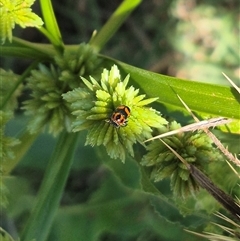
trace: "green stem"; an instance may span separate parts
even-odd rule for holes
[[[97,34],[97,35],[92,37],[90,41],[90,45],[91,45],[98,51],[100,51],[107,42],[114,34],[119,28],[125,20],[136,7],[140,4],[141,0],[126,0],[122,2],[122,3],[113,14],[106,23]]]
[[[75,147],[77,139],[77,134],[73,133],[69,133],[64,132],[60,136],[52,157],[49,163],[40,189],[38,195],[37,199],[24,230],[21,239],[23,241],[27,241],[35,239],[37,241],[42,241],[46,240],[55,216],[65,184],[72,162]]]
[[[46,30],[45,28],[41,28],[39,29],[49,40],[54,46],[55,48],[61,52],[62,52],[63,48],[63,43],[60,31],[58,25],[53,9],[51,0],[40,0],[40,4],[42,11],[43,16],[46,27]]]
[[[214,198],[234,216],[240,221],[240,208],[239,206],[230,195],[227,194],[219,188],[202,172],[196,167],[194,165],[190,164],[188,168],[189,168],[191,174],[194,178],[199,184],[202,188],[206,189],[210,195]]]
[[[5,231],[5,230],[0,227],[0,234],[1,236],[0,237],[4,239],[1,239],[1,241],[7,240],[8,241],[14,241],[14,240],[10,235],[10,234]]]
[[[8,101],[11,97],[18,87],[30,73],[31,70],[35,68],[38,63],[38,61],[34,61],[24,72],[19,78],[14,87],[9,92],[3,100],[0,106],[0,109],[3,110],[6,105]]]
[[[48,57],[52,57],[57,54],[56,53],[56,52],[52,45],[46,44],[32,43],[28,41],[15,37],[13,37],[13,43],[15,43],[19,45],[27,48],[28,49],[32,49],[38,52],[43,54]]]
[[[54,37],[48,30],[42,27],[43,28],[38,28],[39,31],[44,35],[46,36],[44,37],[48,37],[47,38],[51,43],[57,51],[58,52],[61,54],[63,52],[64,46],[62,42],[60,43],[59,44],[59,40]]]
[[[62,49],[63,45],[62,44],[60,45],[58,40],[45,28],[43,27],[39,28],[38,29],[52,44],[57,50]]]

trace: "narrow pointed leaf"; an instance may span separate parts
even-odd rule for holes
[[[240,100],[240,96],[237,92],[233,87],[218,85],[211,84],[193,81],[185,80],[173,77],[163,75],[155,73],[132,66],[119,61],[115,61],[125,72],[130,74],[132,80],[150,97],[156,97],[160,98],[156,101],[163,103],[175,106],[184,108],[182,104],[178,99],[177,94],[181,97],[191,110],[200,112],[205,113],[211,115],[227,117],[231,118],[240,119],[240,111],[239,106]]]

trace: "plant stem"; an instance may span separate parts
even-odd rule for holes
[[[31,49],[36,51],[46,56],[47,57],[51,57],[55,55],[56,55],[56,51],[52,45],[48,44],[49,45],[45,44],[34,43],[15,37],[13,37],[13,43],[15,43],[23,47],[26,47],[27,49]]]
[[[39,191],[37,199],[24,230],[23,231],[21,239],[23,241],[27,241],[31,240],[42,241],[46,240],[58,208],[59,204],[68,174],[72,163],[74,151],[77,139],[77,134],[64,132],[60,136],[58,142],[54,151],[52,157],[49,162],[42,184]]]
[[[62,52],[63,48],[63,44],[61,35],[56,18],[54,12],[52,5],[52,1],[50,0],[40,0],[40,4],[42,11],[43,16],[46,27],[46,30],[45,28],[41,28],[39,29],[49,40],[54,46],[55,48],[61,52]]]

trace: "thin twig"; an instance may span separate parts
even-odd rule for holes
[[[187,161],[178,154],[174,149],[170,147],[167,143],[160,139],[160,141],[172,151],[184,164],[188,169],[190,173],[200,186],[208,191],[211,196],[212,196],[233,215],[238,219],[240,220],[240,208],[238,204],[234,201],[232,197],[227,194],[219,188],[202,172],[196,167],[194,165],[187,163]]]
[[[207,126],[203,126],[202,130],[208,135],[223,154],[231,161],[238,166],[240,166],[240,160],[227,150],[223,145],[213,133],[209,131]],[[178,94],[177,96],[187,110],[192,116],[197,123],[200,123],[199,119],[197,118],[186,104],[181,98]],[[222,124],[221,122],[218,123]]]
[[[240,95],[240,88],[229,78],[226,74],[222,72],[222,73],[225,77],[236,90]]]
[[[170,131],[151,138],[143,142],[147,142],[153,140],[162,138],[176,134],[184,132],[194,131],[199,130],[203,130],[210,127],[214,127],[220,125],[229,123],[233,120],[223,117],[216,117],[218,118],[213,118],[206,120],[201,121],[197,121],[197,123],[190,124],[180,128],[176,130]]]

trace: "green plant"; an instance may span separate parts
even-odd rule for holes
[[[124,0],[98,33],[94,32],[89,42],[76,45],[64,44],[50,0],[39,0],[44,21],[30,11],[33,1],[6,1],[0,0],[1,21],[0,36],[2,42],[1,55],[33,60],[21,75],[1,69],[1,204],[14,215],[22,219],[19,226],[21,240],[97,240],[101,239],[124,240],[136,239],[143,240],[176,240],[176,238],[196,240],[200,239],[184,231],[184,228],[200,228],[199,223],[207,223],[211,218],[206,215],[222,208],[209,195],[201,189],[202,185],[197,182],[187,166],[183,163],[161,143],[156,141],[149,144],[144,144],[145,140],[153,136],[180,127],[181,115],[174,122],[169,118],[164,118],[161,112],[170,116],[174,108],[186,113],[176,94],[180,95],[192,110],[196,111],[203,118],[216,115],[237,119],[228,127],[239,139],[239,96],[235,90],[230,87],[196,82],[158,74],[135,67],[99,53],[117,31],[131,12],[140,4],[140,0]],[[211,139],[203,133],[181,133],[176,136],[164,139],[187,162],[210,176],[213,182],[218,182],[225,171],[224,158],[213,144]],[[9,179],[8,175],[16,169],[27,158],[26,154],[45,129],[56,141],[51,158],[47,158],[47,165],[34,204],[26,209],[26,203],[32,203],[30,198],[24,194],[31,193],[30,187],[21,179],[16,181]],[[13,120],[19,117],[14,113],[18,104],[17,98],[22,94],[24,89],[30,92],[21,108],[29,118],[23,122],[26,127],[22,133],[14,137],[5,136],[4,130],[10,117],[14,116]],[[78,163],[81,175],[87,179],[86,190],[72,200],[73,191],[68,194],[64,189],[74,163]],[[12,36],[12,29],[15,24],[25,27],[36,27],[48,40],[50,44],[34,43]],[[232,191],[232,197],[238,193],[237,183],[238,177],[230,173],[228,182],[222,184],[221,188]],[[119,125],[114,122],[118,110],[125,122]],[[36,153],[29,159],[33,166],[38,162]],[[164,187],[170,178],[172,193]],[[126,107],[130,113],[125,115],[122,109]],[[7,237],[5,231],[1,231],[2,237]],[[61,200],[69,205],[59,205]],[[20,215],[27,211],[27,218]],[[52,143],[48,136],[44,141]],[[181,214],[190,215],[185,219]],[[153,178],[160,183],[152,183]],[[106,152],[100,146],[106,146]],[[83,130],[88,130],[87,137]],[[155,102],[154,108],[149,105]],[[9,194],[9,210],[7,200]],[[14,196],[18,203],[14,204]],[[219,136],[224,135],[219,130]],[[167,181],[161,183],[162,178]],[[87,175],[87,169],[91,174]]]

